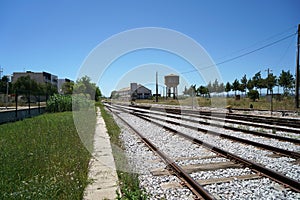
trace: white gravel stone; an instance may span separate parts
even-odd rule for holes
[[[272,200],[287,199],[291,200],[300,199],[300,194],[283,188],[276,183],[266,178],[258,179],[244,181],[237,180],[230,182],[225,183],[208,185],[203,187],[213,194],[220,197],[220,199],[268,199]]]
[[[270,157],[273,153],[267,150],[263,150],[250,145],[234,142],[230,140],[221,138],[220,137],[202,133],[198,131],[167,123],[163,120],[152,120],[156,122],[162,123],[166,126],[173,128],[186,134],[211,144],[228,151],[241,157],[262,164],[267,167],[271,169],[279,172],[285,175],[298,181],[300,181],[300,165],[295,163],[296,160],[293,158],[284,157],[284,156],[276,158]],[[260,136],[255,141],[255,137],[248,136],[250,137],[241,136],[247,139],[251,138],[251,140],[262,143],[267,143],[270,145],[279,147],[280,146],[284,149],[293,150],[297,152],[300,151],[299,145],[294,144],[289,142],[283,142],[273,139],[267,139],[266,137],[264,141]],[[232,135],[238,136],[232,131],[226,131],[221,129],[217,127],[211,127],[210,129],[215,131],[217,128],[220,132],[228,134],[228,132],[232,132]],[[203,128],[209,128],[205,125],[193,125]],[[244,135],[243,133],[239,135]],[[272,141],[277,141],[273,143]]]
[[[159,159],[156,155],[150,152],[147,147],[140,142],[139,138],[123,127],[121,136],[124,141],[124,145],[131,164],[136,171],[141,172],[139,177],[140,181],[140,186],[145,189],[151,199],[193,199],[194,195],[185,187],[165,189],[161,187],[161,183],[176,182],[181,182],[176,176],[152,176],[149,170],[157,168],[164,168],[165,164],[158,161]],[[182,165],[224,162],[229,160],[223,158],[197,159],[184,160],[178,158],[214,155],[215,154],[200,146],[192,143],[161,128],[156,126],[151,123],[126,113],[120,114],[125,118],[146,137],[168,155],[174,159],[179,159],[176,163]],[[299,165],[293,163],[296,159],[284,157],[274,158],[270,157],[273,153],[269,151],[263,150],[247,145],[241,144],[217,137],[191,130],[181,127],[168,124],[160,120],[159,122],[204,141],[229,151],[242,157],[262,164],[269,168],[282,173],[296,180],[300,181],[300,169]],[[287,190],[283,189],[276,183],[267,178],[250,180],[244,181],[236,180],[226,183],[206,185],[206,189],[221,199],[300,199],[300,194]],[[199,172],[190,175],[196,179],[204,179],[226,177],[249,174],[254,173],[249,169],[234,169],[222,169],[213,171]],[[116,120],[121,125],[120,120]]]

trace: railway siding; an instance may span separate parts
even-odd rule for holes
[[[193,177],[209,191],[216,199],[221,198],[230,199],[230,197],[243,198],[261,198],[260,194],[267,190],[267,194],[271,194],[277,197],[288,195],[291,198],[299,198],[299,194],[291,191],[280,184],[273,181],[267,178],[262,178],[260,174],[235,163],[230,163],[228,159],[221,158],[216,154],[204,149],[199,154],[199,146],[196,148],[193,143],[187,144],[185,139],[177,136],[168,128],[171,127],[176,128],[177,132],[183,129],[190,134],[197,132],[180,126],[171,125],[162,119],[156,121],[152,119],[145,121],[143,119],[131,115],[124,109],[116,111],[131,123],[136,129],[141,129],[144,135],[159,146],[161,150],[168,154],[176,163],[184,168]],[[155,190],[159,192],[151,198],[156,200],[158,196],[165,198],[167,193],[169,198],[176,200],[178,196],[186,193],[185,183],[175,178],[169,178],[174,174],[166,167],[148,167],[151,172],[140,176],[141,186],[151,193]],[[236,184],[243,184],[245,190],[239,194],[243,195],[234,194],[236,190],[231,188]],[[263,150],[259,150],[267,157],[274,159],[282,159],[282,157]],[[157,163],[159,159],[152,159],[147,162],[149,165]],[[298,163],[294,158],[288,158],[288,162]],[[155,123],[161,123],[164,125],[156,127]],[[179,189],[183,189],[180,193],[173,192]],[[174,150],[177,154],[173,152],[174,146],[181,151]],[[197,180],[197,174],[201,174],[201,178]],[[212,176],[213,173],[217,173],[217,177]],[[247,149],[248,145],[242,145]],[[169,138],[164,139],[168,134]],[[207,179],[205,179],[205,174],[207,174]],[[258,192],[252,192],[257,189]],[[251,154],[256,152],[250,151]],[[255,188],[259,185],[259,189]],[[294,176],[293,171],[291,176]],[[250,196],[249,191],[252,191]]]

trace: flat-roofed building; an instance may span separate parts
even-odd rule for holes
[[[28,76],[32,79],[36,81],[38,83],[49,83],[56,87],[57,89],[58,83],[58,76],[52,74],[47,72],[35,72],[28,71],[24,72],[14,72],[12,78],[12,83],[14,83],[21,77]]]

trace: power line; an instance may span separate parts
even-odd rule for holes
[[[216,65],[221,65],[227,63],[245,56],[251,54],[268,47],[285,40],[297,34],[297,32],[292,34],[291,34],[285,37],[270,43],[258,48],[248,52],[242,54],[234,57],[232,58],[227,59],[223,61],[219,62],[215,64],[209,65],[205,67],[199,68],[202,69],[206,69],[212,67]],[[193,69],[195,70],[185,71],[187,72],[183,72],[180,74],[184,74],[198,71],[198,69]]]
[[[278,60],[276,65],[279,65],[285,57],[288,51],[292,45],[293,44],[293,40],[291,40],[286,49],[282,55],[279,60]]]
[[[249,45],[249,46],[233,52],[227,55],[229,56],[230,55],[236,54],[246,50],[255,46],[259,45],[268,41],[272,39],[278,37],[276,36],[280,36],[286,33],[287,32],[291,32],[289,31],[298,27],[296,26],[292,26],[281,32],[273,35],[269,37],[262,40],[258,41],[251,45]],[[225,58],[228,56],[222,56],[224,57],[218,58],[221,59]]]

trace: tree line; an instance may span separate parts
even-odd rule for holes
[[[50,96],[58,93],[58,88],[54,85],[50,83],[38,83],[28,75],[29,76],[23,76],[17,79],[17,81],[13,83],[9,82],[8,76],[3,76],[0,81],[0,93],[6,94],[6,93],[10,94],[14,94],[17,92],[28,96],[30,91],[30,95],[43,95]],[[92,83],[90,77],[85,76],[74,82],[66,82],[62,85],[62,89],[61,93],[65,95],[71,95],[74,93],[80,94],[80,93],[88,95],[92,98],[93,96],[97,102],[101,96],[101,92],[98,86],[94,83]]]
[[[256,73],[253,77],[247,78],[246,74],[240,79],[235,79],[232,83],[228,82],[224,85],[224,83],[220,83],[217,79],[213,82],[209,82],[208,85],[204,86],[200,85],[198,88],[196,85],[191,85],[188,89],[186,86],[183,92],[184,95],[210,97],[211,93],[221,93],[225,92],[229,94],[232,90],[236,96],[238,92],[246,94],[248,90],[248,96],[259,91],[259,95],[261,95],[261,89],[267,89],[267,93],[272,92],[273,94],[273,89],[275,86],[282,87],[283,91],[282,95],[287,96],[293,94],[295,87],[295,79],[289,70],[287,71],[282,70],[282,71],[278,77],[272,73],[268,73],[267,77],[263,78],[260,71]]]

